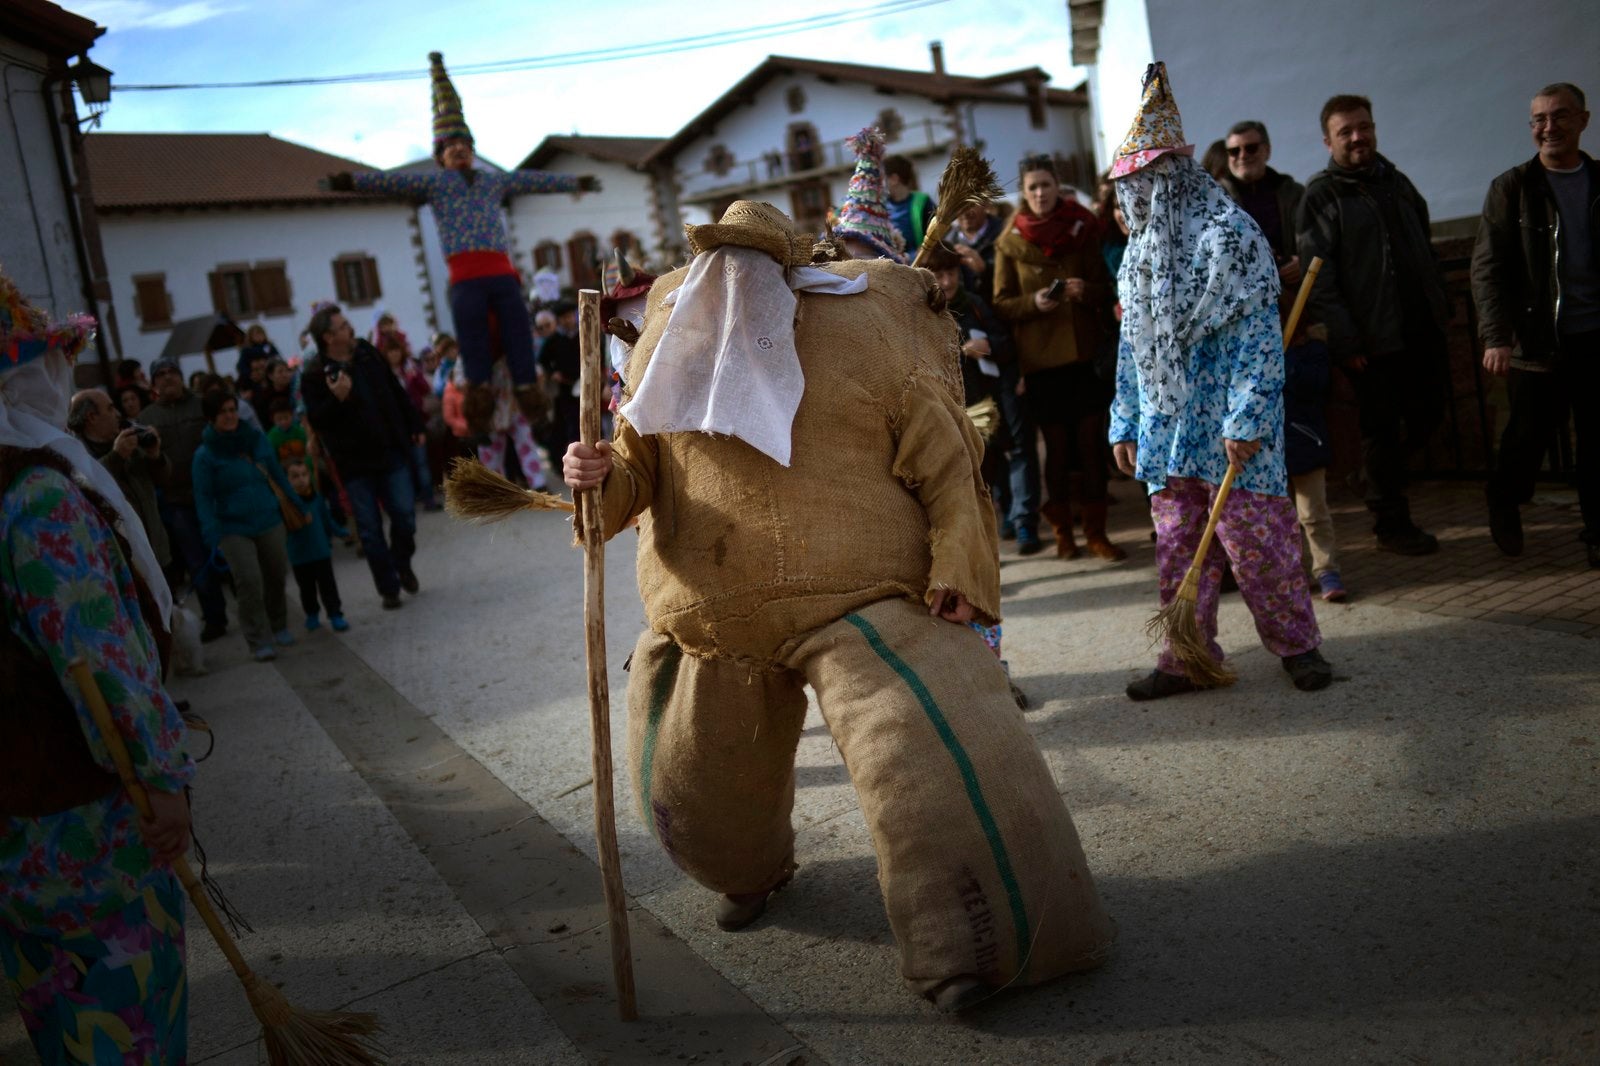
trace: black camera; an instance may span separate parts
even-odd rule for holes
[[[159,439],[157,432],[151,428],[123,417],[121,426],[125,429],[134,429],[136,442],[140,448],[148,448],[156,444]]]

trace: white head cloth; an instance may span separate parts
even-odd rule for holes
[[[0,444],[28,450],[46,448],[70,462],[79,481],[87,484],[115,508],[119,516],[118,528],[134,553],[131,563],[153,596],[164,624],[171,627],[172,593],[151,548],[140,518],[107,468],[92,457],[82,443],[64,428],[74,384],[71,365],[58,351],[52,351],[0,374]]]
[[[667,298],[673,301],[667,324],[632,399],[621,411],[641,434],[696,431],[735,436],[786,467],[791,461],[793,420],[804,390],[804,379],[794,342],[795,290],[847,295],[867,290],[867,274],[851,278],[813,267],[785,268],[764,252],[726,244],[694,258],[683,286]]]

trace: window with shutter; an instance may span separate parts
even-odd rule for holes
[[[236,320],[253,315],[256,309],[252,293],[251,272],[247,264],[223,264],[208,275],[214,311]]]
[[[256,263],[250,271],[251,289],[256,311],[264,315],[275,316],[291,314],[293,310],[290,290],[284,263],[280,261]]]
[[[171,328],[173,307],[171,298],[166,288],[165,274],[144,274],[133,276],[136,315],[140,318],[141,331],[155,331]]]
[[[553,241],[546,240],[539,243],[534,249],[534,260],[536,269],[543,269],[547,268],[554,271],[560,271],[562,264],[561,247]]]
[[[372,304],[380,298],[382,292],[375,258],[359,254],[345,254],[333,261],[332,266],[338,303],[358,307]]]
[[[592,233],[579,232],[567,243],[571,267],[573,285],[578,288],[597,288],[599,281],[599,244],[597,239]]]

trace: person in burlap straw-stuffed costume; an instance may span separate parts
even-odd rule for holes
[[[907,983],[944,1010],[962,1009],[1013,983],[1033,983],[1096,966],[1107,957],[1113,933],[1052,774],[1016,711],[999,663],[967,621],[999,621],[996,523],[978,470],[981,445],[962,408],[954,321],[930,310],[931,275],[884,260],[808,265],[812,244],[772,205],[738,201],[717,223],[687,229],[694,260],[653,285],[613,442],[568,447],[563,474],[575,491],[601,484],[607,538],[639,519],[638,579],[649,625],[632,656],[628,698],[631,770],[643,818],[674,861],[700,884],[722,894],[716,920],[726,930],[749,925],[796,870],[792,824],[795,757],[810,684],[858,792],[877,852],[879,877]]]

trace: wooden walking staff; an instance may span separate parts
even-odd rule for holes
[[[595,824],[605,900],[609,918],[614,982],[617,990],[619,1015],[624,1022],[637,1019],[637,1011],[628,920],[616,833],[604,616],[604,515],[601,485],[575,493],[577,533],[585,552],[584,611],[595,806]],[[581,363],[580,394],[580,440],[591,447],[601,439],[602,413],[608,385],[599,291],[586,289],[579,291],[579,332]]]
[[[1197,618],[1198,589],[1204,563],[1226,501],[1231,490],[1238,468],[1230,464],[1219,487],[1194,558],[1173,598],[1154,615],[1145,627],[1153,643],[1164,640],[1193,683],[1203,687],[1222,687],[1233,683],[1237,676],[1225,664],[1212,659],[1205,634],[1201,632]],[[1283,346],[1287,348],[1296,332],[1300,318],[1322,263],[1321,257],[1314,257],[1305,273],[1283,332]]]
[[[257,976],[250,968],[218,916],[201,883],[183,855],[172,861],[172,866],[195,908],[245,989],[252,1009],[262,1027],[262,1037],[271,1066],[376,1066],[386,1061],[369,1040],[379,1027],[375,1016],[367,1013],[308,1011],[291,1006],[278,988]],[[126,744],[88,664],[81,656],[70,661],[67,668],[89,708],[100,735],[115,764],[123,785],[143,818],[152,818],[152,807],[142,782],[137,778]]]

